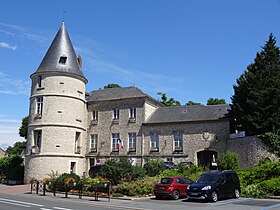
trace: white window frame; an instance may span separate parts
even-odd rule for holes
[[[118,133],[112,133],[112,145],[111,143],[112,149],[118,149],[117,146],[118,141],[120,138],[120,134]]]
[[[96,151],[97,149],[98,135],[99,134],[91,134],[91,142],[90,147],[91,151]]]
[[[183,148],[183,136],[182,132],[178,131],[174,131],[173,134],[173,146],[174,150],[176,150],[180,148],[181,151]]]
[[[42,115],[43,109],[43,97],[41,96],[36,98],[37,102],[37,115]]]
[[[159,134],[155,132],[153,132],[153,134],[152,132],[150,136],[151,138],[150,145],[151,149],[159,149]]]
[[[131,107],[130,110],[130,118],[132,119],[136,119],[136,107]]]
[[[136,132],[132,132],[134,133],[128,133],[129,137],[129,150],[136,150],[136,141],[137,137],[136,136]]]
[[[114,120],[118,120],[119,118],[119,108],[114,108],[113,111],[113,118]]]

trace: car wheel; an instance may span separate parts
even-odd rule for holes
[[[180,195],[179,191],[178,190],[174,190],[172,195],[174,200],[175,200],[179,199]]]
[[[211,194],[211,201],[213,202],[217,202],[218,200],[218,196],[217,192],[213,191]]]
[[[240,196],[240,191],[237,189],[235,189],[234,192],[234,198],[239,198]]]

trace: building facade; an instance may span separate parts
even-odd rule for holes
[[[229,138],[230,129],[228,113],[230,105],[204,106],[188,106],[166,107],[136,87],[126,87],[97,90],[86,94],[86,86],[87,80],[82,72],[82,59],[76,56],[70,39],[63,22],[61,27],[37,70],[31,76],[32,84],[31,89],[28,136],[25,160],[25,181],[33,177],[39,179],[46,177],[53,172],[64,173],[72,172],[81,175],[88,175],[89,170],[92,166],[105,163],[107,159],[112,158],[126,157],[131,159],[132,163],[143,166],[147,159],[160,158],[167,162],[171,161],[175,163],[184,162],[191,162],[195,164],[208,165],[213,161],[219,152],[225,149],[216,145]]]

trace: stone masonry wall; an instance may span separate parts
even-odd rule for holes
[[[153,158],[162,157],[165,161],[169,158],[173,157],[173,162],[178,163],[184,161],[190,161],[197,164],[196,154],[198,151],[207,150],[214,142],[219,141],[223,141],[229,137],[229,123],[226,121],[217,121],[209,122],[184,123],[166,124],[155,125],[153,124],[145,125],[143,128],[144,144],[144,157],[149,158]],[[175,152],[173,146],[174,138],[172,133],[176,131],[180,131],[183,135],[183,152]],[[151,151],[150,144],[151,139],[150,135],[153,131],[159,134],[159,151],[155,152]]]
[[[241,167],[252,167],[257,165],[260,158],[268,158],[271,160],[273,160],[277,158],[275,155],[269,152],[267,146],[262,143],[261,139],[260,139],[255,136],[248,136],[248,137],[232,139],[225,139],[224,141],[220,141],[216,142],[209,147],[216,150],[220,153],[224,153],[226,150],[230,150],[236,153],[239,157],[239,162]]]
[[[107,158],[116,156],[119,157],[125,156],[126,157],[130,157],[135,160],[134,164],[140,164],[142,137],[141,127],[145,117],[145,113],[144,109],[145,99],[143,98],[137,98],[133,99],[122,100],[112,101],[104,101],[92,103],[88,103],[88,125],[87,146],[88,158],[94,158],[95,160],[99,159],[101,164],[105,162]],[[123,148],[120,148],[118,152],[112,152],[112,133],[119,133],[123,144]],[[129,138],[128,134],[133,132],[137,133],[136,134],[136,151],[128,151],[128,144]],[[90,134],[98,134],[97,152],[90,152]],[[130,120],[129,117],[129,112],[131,107],[136,107],[136,121]],[[113,119],[113,108],[119,108],[119,121],[114,123]],[[98,122],[92,122],[92,111],[97,109],[98,113]]]

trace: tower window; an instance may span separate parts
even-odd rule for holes
[[[40,76],[42,75],[38,76],[38,88],[41,88],[42,86],[42,76]]]
[[[65,65],[67,60],[67,57],[65,57],[61,56],[59,60],[59,63]]]
[[[37,97],[37,115],[42,115],[43,107],[43,97]]]

